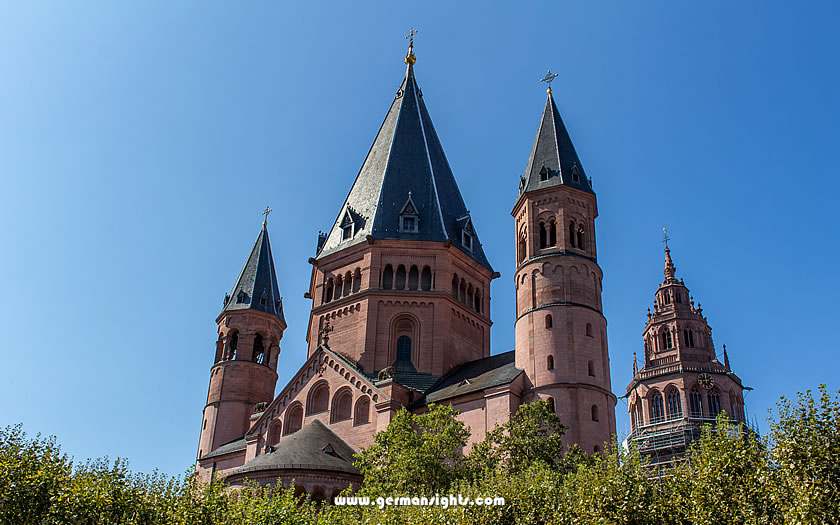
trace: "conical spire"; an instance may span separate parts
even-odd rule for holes
[[[285,324],[282,302],[277,281],[266,222],[264,222],[254,246],[230,294],[225,297],[223,312],[230,311],[252,309],[275,315]]]
[[[433,125],[414,75],[413,46],[408,53],[405,76],[392,104],[344,204],[318,253],[319,258],[366,240],[387,239],[450,242],[488,269],[492,269],[475,234],[468,210],[464,202]],[[405,205],[410,194],[413,209],[412,220],[407,223],[403,221]]]
[[[670,250],[668,246],[668,242],[670,238],[667,233],[667,229],[663,227],[665,250],[665,262],[664,273],[666,278],[665,283],[669,282],[676,281],[675,276],[675,267],[671,258],[670,254]]]
[[[550,89],[538,130],[520,186],[520,194],[549,187],[565,185],[589,192],[593,192],[590,182],[587,178],[567,130],[561,118]]]

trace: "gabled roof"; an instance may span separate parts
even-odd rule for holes
[[[274,450],[256,457],[232,473],[232,475],[258,471],[286,469],[300,469],[337,471],[358,474],[358,470],[353,464],[354,449],[318,420],[314,420],[295,433],[284,437],[274,446]]]
[[[551,187],[563,185],[594,193],[590,182],[587,178],[567,130],[561,118],[551,93],[549,92],[536,137],[528,161],[523,178],[520,183],[520,195],[526,192]]]
[[[200,458],[202,460],[219,456],[235,452],[240,452],[246,450],[247,444],[244,435],[243,437],[233,440],[218,447]]]
[[[523,371],[515,367],[515,351],[507,352],[468,362],[457,367],[444,376],[426,392],[425,398],[421,400],[421,404],[438,402],[462,395],[510,383],[516,379]]]
[[[318,254],[319,258],[366,240],[369,235],[374,239],[399,239],[443,242],[448,240],[486,268],[492,269],[477,238],[473,242],[472,251],[463,246],[458,220],[469,213],[460,192],[424,102],[422,92],[416,83],[412,64],[408,64],[405,77],[344,204],[341,211]],[[417,233],[400,231],[399,217],[409,197],[418,217],[418,229]],[[341,222],[348,207],[359,216],[353,239],[342,240]]]
[[[230,294],[226,297],[222,312],[251,309],[257,310],[275,315],[285,324],[282,301],[279,291],[266,223],[264,223],[253,248]]]

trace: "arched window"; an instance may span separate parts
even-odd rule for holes
[[[667,395],[668,419],[678,419],[682,417],[682,412],[680,395],[677,389],[672,387],[668,392]]]
[[[549,408],[552,413],[556,413],[555,401],[553,397],[548,397],[547,399],[549,406]]]
[[[421,274],[421,288],[423,291],[427,291],[431,290],[432,284],[432,274],[431,270],[429,266],[425,266]]]
[[[475,295],[474,308],[476,312],[480,313],[482,312],[481,301],[481,294],[477,291],[476,290]]]
[[[556,246],[557,233],[556,224],[555,220],[551,220],[549,227],[549,233],[548,246]]]
[[[466,301],[466,282],[462,279],[460,284],[459,293],[459,299],[461,303],[465,303]]]
[[[228,358],[232,360],[236,359],[238,343],[238,332],[232,332],[234,333],[230,336]]]
[[[343,289],[342,296],[346,296],[350,295],[352,288],[352,275],[348,270],[344,278]]]
[[[467,290],[466,304],[469,306],[473,306],[473,289],[471,284],[469,284]]]
[[[598,406],[596,405],[592,405],[591,410],[591,417],[592,421],[598,422],[599,420],[599,413]]]
[[[573,221],[569,224],[569,240],[571,247],[576,247],[576,234],[575,225]]]
[[[593,337],[593,328],[591,323],[587,323],[585,327],[585,332],[586,336],[591,337]]]
[[[553,326],[553,319],[551,314],[547,314],[545,317],[545,328],[550,330]]]
[[[403,335],[398,338],[397,343],[397,361],[411,361],[412,342],[410,336]]]
[[[393,288],[393,278],[394,276],[393,267],[389,264],[385,266],[383,273],[383,277],[382,288],[386,290],[389,290]]]
[[[458,299],[458,295],[459,281],[457,274],[453,274],[452,287],[452,295],[456,300]]]
[[[276,420],[271,423],[268,434],[267,444],[270,446],[276,445],[279,442],[282,435],[282,424],[280,420]]]
[[[662,394],[658,392],[654,392],[650,399],[650,403],[651,423],[657,423],[664,420],[664,405],[663,401]]]
[[[356,403],[354,413],[354,425],[360,425],[365,424],[369,422],[370,400],[367,396],[362,396]]]
[[[588,375],[594,377],[595,377],[595,372],[594,361],[590,360],[588,362]]]
[[[355,293],[359,292],[361,283],[361,272],[359,268],[357,268],[354,273],[353,278],[352,292]]]
[[[585,249],[584,236],[584,230],[583,225],[579,225],[577,231],[577,247],[580,249]]]
[[[545,224],[541,222],[539,225],[539,240],[540,248],[546,248],[547,244],[547,232]]]
[[[409,270],[408,287],[409,290],[417,290],[419,285],[419,272],[417,266],[412,265]]]
[[[260,334],[256,334],[254,338],[253,353],[253,361],[260,364],[265,364],[265,355],[263,339]]]
[[[711,417],[715,417],[721,412],[721,408],[720,395],[716,388],[709,392],[708,397],[708,402],[710,414]]]
[[[339,275],[336,279],[336,282],[334,294],[334,299],[336,300],[340,298],[342,293],[343,285],[343,281],[342,276]]]
[[[680,292],[677,292],[676,295],[676,303],[682,303],[682,297]]]
[[[517,250],[517,260],[518,264],[522,264],[524,262],[526,255],[526,230],[524,227],[520,232]]]
[[[328,279],[322,299],[322,303],[327,303],[332,300],[333,292],[333,282],[332,278]]]
[[[406,271],[404,265],[399,265],[396,272],[395,285],[395,289],[400,290],[404,290],[406,283]]]
[[[312,387],[309,393],[307,405],[307,415],[319,413],[327,411],[329,407],[329,387],[325,380]]]
[[[697,388],[693,388],[689,394],[689,402],[690,416],[699,418],[703,417],[702,401],[702,397],[700,393]]]
[[[352,391],[346,387],[338,391],[333,398],[331,414],[331,422],[336,422],[351,419],[352,401]]]
[[[594,453],[600,453],[601,451],[601,449],[599,445],[595,445],[593,449]]]
[[[303,414],[303,408],[300,403],[296,403],[287,409],[286,416],[284,435],[290,435],[302,428]]]
[[[635,402],[631,414],[631,426],[634,431],[638,429],[643,423],[642,418],[642,408],[640,402]]]
[[[553,356],[549,355],[548,357],[547,355],[547,370],[554,370],[554,361]]]

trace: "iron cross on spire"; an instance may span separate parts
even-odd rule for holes
[[[410,46],[413,46],[413,36],[419,32],[419,31],[413,28],[411,28],[409,34],[405,36],[405,38],[410,40]]]
[[[267,204],[266,209],[260,214],[264,215],[264,223],[262,224],[266,225],[267,223],[267,218],[270,213],[271,213],[272,210]]]
[[[413,65],[416,61],[416,57],[413,51],[413,36],[418,33],[418,30],[411,28],[410,33],[404,37],[409,40],[409,48],[404,60],[407,65]]]
[[[546,75],[543,79],[540,80],[540,82],[546,82],[548,85],[548,89],[547,91],[550,95],[552,93],[551,84],[552,81],[560,75],[556,74],[552,74],[550,70],[551,69],[549,69]]]
[[[663,234],[664,232],[663,243],[665,244],[665,248],[667,251],[668,247],[668,242],[670,239],[670,238],[667,233],[667,228],[663,227]]]

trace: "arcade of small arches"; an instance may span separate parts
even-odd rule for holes
[[[687,348],[707,347],[709,342],[707,331],[691,326],[689,326],[680,330],[673,326],[667,325],[656,329],[652,329],[644,339],[644,347],[647,352],[656,352],[674,349],[678,343]]]
[[[429,266],[423,266],[422,270],[416,265],[409,265],[408,270],[404,264],[397,265],[396,270],[392,264],[386,264],[381,275],[381,288],[385,290],[390,290],[431,291],[434,287],[434,273]]]
[[[342,275],[338,275],[334,277],[328,277],[324,285],[324,290],[321,303],[324,304],[356,293],[360,291],[361,281],[361,269],[357,268],[352,272],[348,270]]]
[[[230,331],[225,335],[220,334],[218,343],[223,347],[217,362],[235,360],[247,360],[249,359],[241,354],[239,348],[239,342],[240,336],[238,330],[235,329]],[[270,351],[271,345],[270,341],[265,341],[263,334],[255,333],[253,339],[252,349],[250,360],[255,363],[268,366],[270,361]]]
[[[556,247],[558,243],[557,228],[557,221],[553,218],[546,220],[540,220],[537,227],[538,233],[538,246],[540,250]],[[568,229],[567,246],[573,248],[580,250],[586,250],[586,242],[585,227],[582,221],[570,220],[568,224]],[[525,260],[527,256],[527,227],[523,226],[520,230],[518,238],[517,249],[517,264],[522,264]]]
[[[370,417],[371,397],[369,388],[364,388],[363,392],[354,399],[353,390],[350,386],[342,386],[330,397],[330,386],[326,380],[322,380],[314,385],[309,391],[305,405],[299,401],[295,402],[286,409],[283,420],[277,419],[270,424],[266,444],[275,445],[284,436],[291,435],[302,428],[304,417],[329,412],[329,424],[351,421],[354,427],[370,423]]]
[[[452,281],[452,288],[451,292],[453,297],[460,302],[478,313],[483,313],[482,295],[478,287],[473,287],[472,283],[468,283],[463,277],[459,277],[457,273],[454,273]]]
[[[635,400],[631,408],[631,426],[634,431],[647,424],[655,424],[684,418],[683,394],[674,384],[664,388],[664,393],[658,389],[651,389],[644,398]],[[724,396],[716,386],[705,392],[695,386],[688,391],[687,401],[688,419],[714,419],[725,410],[734,421],[745,421],[743,398],[731,390],[728,395],[730,411],[722,403]],[[644,414],[643,403],[647,404],[647,421]]]

